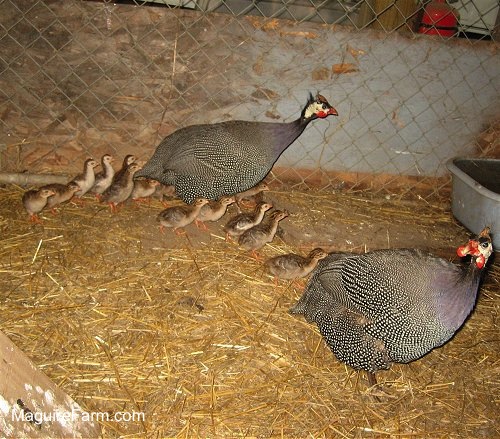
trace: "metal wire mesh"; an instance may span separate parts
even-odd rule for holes
[[[278,161],[272,175],[278,180],[327,189],[368,187],[375,191],[434,194],[447,184],[445,162],[453,156],[478,153],[475,142],[478,134],[500,118],[498,111],[500,88],[500,61],[496,52],[498,39],[498,1],[460,0],[450,5],[438,18],[444,21],[424,26],[426,8],[437,4],[412,0],[373,0],[351,1],[287,0],[252,1],[236,0],[167,0],[118,2],[5,0],[0,3],[0,131],[0,171],[78,173],[85,157],[111,153],[119,157],[132,152],[147,160],[162,137],[182,126],[230,119],[291,121],[299,115],[308,93],[320,90],[339,111],[339,119],[314,122]]]

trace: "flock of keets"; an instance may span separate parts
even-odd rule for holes
[[[108,203],[112,211],[116,211],[118,207],[128,200],[141,201],[156,194],[172,194],[174,189],[149,178],[139,178],[134,180],[134,174],[142,167],[136,161],[136,157],[132,155],[125,156],[122,166],[116,173],[112,164],[114,160],[112,155],[106,153],[101,159],[102,170],[96,173],[97,162],[90,158],[84,162],[83,171],[66,184],[58,183],[47,184],[39,188],[26,191],[21,200],[32,222],[41,222],[38,214],[45,209],[54,210],[58,205],[82,198],[85,194],[94,194],[97,199],[104,203]],[[245,201],[269,190],[268,185],[262,182],[249,190],[230,196],[224,196],[215,201],[197,197],[192,203],[167,207],[158,214],[157,219],[160,225],[160,231],[164,233],[165,228],[171,228],[177,235],[186,232],[182,229],[192,223],[206,229],[205,222],[214,222],[219,220],[226,214],[228,205],[236,203],[240,212],[228,220],[224,227],[227,241],[237,239],[239,245],[258,259],[256,251],[274,239],[280,221],[288,216],[287,210],[273,210],[265,220],[266,212],[273,208],[271,202],[259,201],[252,210],[241,211],[240,206],[246,205]],[[271,258],[265,262],[266,269],[277,278],[292,279],[307,276],[322,258],[326,257],[327,253],[317,247],[306,256],[302,256],[292,253]]]
[[[367,371],[370,384],[375,384],[375,371],[389,368],[393,362],[406,363],[417,359],[447,342],[462,325],[474,308],[482,275],[493,250],[488,227],[457,250],[458,256],[470,258],[468,264],[456,264],[418,249],[379,249],[364,254],[336,253],[326,254],[322,249],[313,249],[307,257],[291,254],[278,256],[266,261],[266,266],[273,276],[292,279],[312,274],[300,300],[289,312],[305,316],[308,321],[316,323],[325,341],[337,358],[354,368]],[[158,216],[161,230],[171,228],[177,233],[193,221],[200,224],[221,219],[230,203],[241,205],[243,200],[267,189],[263,181],[281,154],[300,136],[311,121],[339,114],[322,95],[310,96],[299,117],[291,122],[262,122],[232,121],[184,127],[167,136],[144,166],[139,166],[133,156],[126,156],[119,172],[114,173],[111,155],[102,156],[102,171],[95,174],[96,161],[90,158],[85,162],[84,172],[65,185],[51,184],[24,193],[23,203],[32,220],[38,221],[37,214],[45,208],[52,208],[75,197],[80,198],[87,193],[93,193],[114,209],[129,198],[136,199],[151,196],[160,186],[172,187],[185,204],[165,208]],[[270,203],[260,200],[252,211],[239,213],[228,220],[224,227],[228,239],[236,239],[242,248],[253,253],[273,240],[280,221],[289,215],[281,209],[268,212],[272,207]]]

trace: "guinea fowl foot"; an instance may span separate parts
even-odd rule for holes
[[[202,221],[198,219],[195,220],[196,227],[205,231],[208,231],[208,228],[206,224]]]
[[[42,220],[39,218],[37,214],[31,214],[30,217],[29,221],[32,223],[37,224],[42,224]]]
[[[181,236],[186,235],[186,231],[184,229],[180,228],[176,228],[175,230],[174,228],[174,231],[177,236]]]
[[[147,198],[141,197],[143,198],[137,198],[133,200],[136,206],[137,207],[138,207],[142,204],[147,204],[149,207],[151,204],[151,198]]]
[[[118,205],[112,202],[108,203],[108,204],[110,208],[111,213],[117,214],[115,213],[117,213],[119,209],[118,210]]]
[[[263,262],[264,258],[258,254],[255,250],[252,250],[250,253],[251,257],[255,259],[255,260],[259,262]]]

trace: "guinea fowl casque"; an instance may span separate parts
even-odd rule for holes
[[[462,325],[474,307],[483,269],[493,250],[488,227],[477,238],[469,241],[467,245],[458,248],[457,253],[460,257],[471,255],[469,266],[458,265],[420,250],[410,249],[398,249],[376,250],[365,254],[333,253],[319,263],[298,303],[290,309],[291,314],[303,314],[308,321],[316,323],[326,343],[338,359],[354,368],[367,371],[370,384],[376,384],[375,372],[389,368],[393,362],[407,363],[422,357],[433,349],[446,343]]]
[[[136,177],[147,177],[157,180],[166,185],[174,185],[178,196],[188,203],[199,197],[215,200],[225,195],[233,195],[247,190],[265,178],[280,155],[304,130],[308,123],[317,118],[325,118],[329,115],[337,115],[337,111],[332,107],[324,97],[318,94],[315,98],[311,95],[299,118],[289,123],[244,121],[228,121],[214,124],[194,125],[182,128],[167,136],[159,145],[153,155]]]

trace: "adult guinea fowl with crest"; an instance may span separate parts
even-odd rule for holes
[[[457,249],[459,257],[472,256],[469,266],[458,265],[420,250],[410,249],[391,249],[377,250],[364,254],[332,253],[318,264],[300,300],[289,312],[303,315],[310,322],[316,323],[326,343],[338,359],[354,368],[367,371],[370,384],[375,384],[375,371],[389,368],[393,362],[407,363],[422,357],[433,349],[446,343],[462,325],[474,307],[482,273],[488,259],[493,251],[489,228],[485,228],[476,239],[469,240],[468,244]]]
[[[225,195],[233,195],[253,187],[267,175],[276,161],[283,152],[304,130],[310,121],[319,118],[325,118],[329,115],[338,115],[337,111],[332,107],[324,97],[318,94],[315,98],[311,95],[299,118],[289,123],[245,121],[240,120],[209,124],[187,126],[172,133],[161,142],[153,155],[136,177],[147,177],[157,180],[165,185],[174,185],[177,195],[187,203],[191,203],[195,198],[202,197],[215,200]]]

